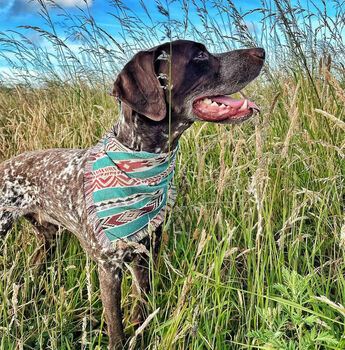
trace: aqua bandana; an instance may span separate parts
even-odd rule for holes
[[[106,137],[93,148],[86,165],[84,177],[84,188],[86,200],[86,207],[89,218],[94,226],[94,230],[102,246],[116,246],[116,242],[120,240],[127,242],[137,242],[148,235],[153,230],[163,223],[168,212],[174,203],[176,197],[176,193],[173,183],[173,178],[177,148],[169,153],[159,154],[144,152],[135,152],[122,145],[115,137],[114,129]]]

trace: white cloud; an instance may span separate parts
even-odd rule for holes
[[[250,22],[246,21],[245,23],[247,27],[249,32],[257,32],[257,27],[255,23],[254,22]]]
[[[3,84],[10,86],[12,86],[19,83],[25,83],[25,80],[22,74],[21,70],[16,69],[3,66],[0,66],[0,85]],[[32,70],[30,70],[26,73],[30,74],[31,77],[35,77],[39,76],[39,72]],[[32,83],[32,86],[37,86],[39,85],[35,83],[35,79],[31,79],[30,83]]]
[[[86,2],[88,5],[89,6],[91,6],[92,2],[92,0],[89,0],[85,2],[84,0],[55,0],[55,3],[61,6],[66,7],[73,7],[77,6],[82,7],[86,6]]]
[[[5,14],[8,18],[14,17],[18,17],[32,13],[36,13],[40,7],[38,1],[26,0],[0,0],[0,14]],[[76,7],[74,6],[84,7],[87,5],[90,7],[94,1],[92,0],[53,0],[56,4],[62,7],[69,8]],[[49,5],[51,5],[51,2],[47,0],[43,0]]]

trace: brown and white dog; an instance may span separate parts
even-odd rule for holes
[[[239,50],[218,54],[212,54],[200,43],[182,40],[169,42],[146,51],[139,52],[128,62],[115,81],[113,93],[119,100],[122,107],[116,126],[116,139],[130,150],[163,153],[176,146],[181,134],[196,121],[206,121],[227,124],[240,123],[251,117],[256,106],[248,100],[236,100],[226,96],[237,92],[258,76],[265,60],[265,51],[261,48]],[[16,219],[23,216],[32,223],[43,246],[47,249],[59,225],[75,234],[83,247],[92,259],[98,263],[98,268],[102,300],[108,328],[110,348],[120,349],[125,339],[122,323],[121,304],[121,287],[122,273],[125,262],[134,261],[134,272],[141,289],[133,288],[133,295],[149,293],[148,258],[129,245],[124,244],[120,249],[114,250],[104,249],[97,238],[87,215],[83,185],[85,165],[90,154],[90,149],[52,149],[24,153],[0,164],[0,234],[5,235],[11,228]],[[148,236],[139,242],[156,255],[159,250],[161,227],[154,234],[154,238]],[[144,318],[143,305],[138,302],[133,313],[133,322],[140,323]]]

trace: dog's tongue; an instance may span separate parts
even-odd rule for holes
[[[212,121],[219,121],[224,120],[230,118],[235,118],[250,115],[252,114],[254,109],[258,111],[261,110],[254,103],[246,99],[242,99],[238,100],[224,95],[225,96],[216,96],[208,97],[195,101],[193,105],[193,110],[196,115],[205,120]]]

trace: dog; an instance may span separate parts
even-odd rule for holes
[[[101,295],[109,339],[109,349],[121,349],[125,341],[121,310],[121,287],[122,273],[128,262],[133,262],[134,283],[133,292],[134,297],[143,296],[134,306],[132,321],[137,325],[145,320],[144,297],[150,290],[147,252],[152,252],[154,262],[160,248],[162,226],[166,219],[166,208],[170,209],[174,198],[172,177],[178,141],[184,131],[197,121],[230,124],[240,123],[250,118],[258,107],[247,99],[236,100],[227,96],[239,91],[260,74],[265,58],[265,51],[261,48],[242,49],[219,54],[211,54],[202,43],[178,39],[138,53],[125,65],[115,81],[112,95],[118,99],[120,112],[117,123],[98,145],[87,149],[55,149],[27,152],[0,164],[0,234],[4,236],[19,217],[23,217],[32,223],[37,232],[37,237],[46,252],[60,226],[75,234],[83,248],[98,265]]]

